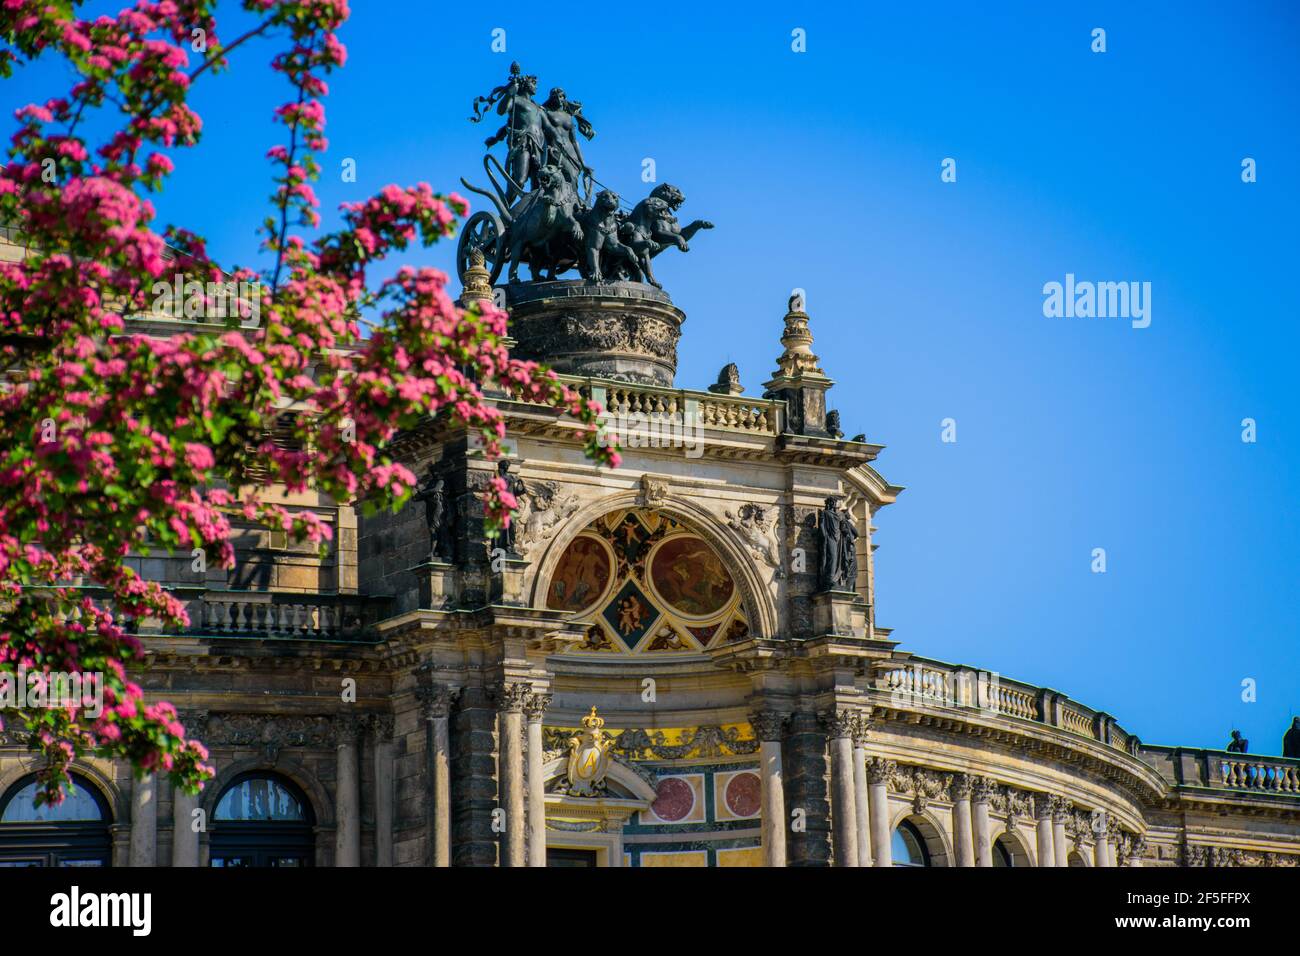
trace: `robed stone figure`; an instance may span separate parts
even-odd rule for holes
[[[1226,748],[1227,752],[1238,753],[1244,754],[1248,753],[1249,741],[1242,737],[1241,731],[1237,730],[1231,730],[1231,739]]]
[[[1291,728],[1284,734],[1283,743],[1283,756],[1291,758],[1300,758],[1300,717],[1295,717]]]
[[[414,498],[424,502],[426,523],[430,538],[430,551],[428,560],[432,562],[445,561],[449,562],[453,560],[452,516],[446,491],[444,478],[437,475],[431,470]]]
[[[504,482],[508,491],[521,503],[526,492],[526,486],[523,480],[519,477],[510,473],[510,461],[503,458],[498,464],[498,475]],[[516,536],[517,522],[513,517],[509,524],[501,530],[497,545],[509,553],[516,553]]]
[[[821,590],[856,591],[857,567],[856,542],[858,533],[851,516],[841,498],[833,496],[825,499],[825,506],[820,515],[820,552],[819,581]]]

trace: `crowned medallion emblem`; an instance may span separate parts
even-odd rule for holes
[[[569,740],[568,777],[568,791],[571,795],[584,796],[594,796],[604,791],[607,768],[614,741],[603,731],[605,721],[597,715],[597,709],[593,706],[589,714],[581,720],[584,729],[575,733]]]

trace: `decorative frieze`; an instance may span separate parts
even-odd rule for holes
[[[930,800],[937,799],[950,799],[951,789],[954,782],[954,775],[916,766],[895,767],[888,779],[888,787],[892,792],[912,796],[912,804],[914,812],[919,814],[926,809]]]
[[[613,751],[629,760],[671,760],[745,756],[757,753],[760,741],[755,737],[744,735],[744,727],[736,725],[705,725],[676,731],[631,728],[607,733],[615,734]],[[567,741],[574,731],[562,728],[544,728],[544,749],[549,753],[566,751]]]

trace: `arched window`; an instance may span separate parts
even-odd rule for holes
[[[73,773],[71,777],[73,786],[61,804],[35,806],[37,783],[34,775],[18,780],[0,799],[0,867],[105,867],[111,865],[111,844],[109,827],[112,817],[107,802],[97,788],[81,775]]]
[[[214,867],[303,867],[313,865],[315,839],[313,831],[315,820],[310,803],[300,789],[284,777],[260,772],[253,772],[240,775],[230,782],[218,798],[212,821],[209,864]]]
[[[1078,851],[1071,851],[1067,858],[1067,865],[1070,867],[1084,868],[1089,866]]]
[[[929,853],[925,842],[916,826],[909,821],[903,820],[893,834],[892,841],[892,862],[894,866],[927,867],[931,865]]]
[[[996,867],[1005,867],[1010,868],[1015,866],[1014,857],[1004,838],[1000,837],[993,843],[993,865]]]

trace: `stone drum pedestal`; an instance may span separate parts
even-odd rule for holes
[[[511,315],[510,334],[517,342],[511,353],[517,358],[540,361],[563,374],[601,377],[625,382],[672,387],[677,363],[676,349],[685,315],[673,305],[667,293],[647,284],[632,282],[590,283],[580,280],[521,283],[502,286]]]

